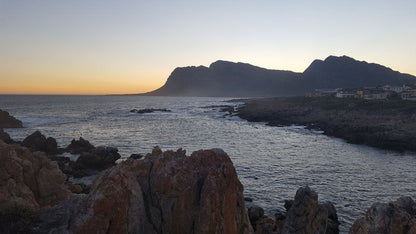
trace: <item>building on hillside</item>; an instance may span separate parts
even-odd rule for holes
[[[356,92],[358,91],[351,89],[342,89],[337,92],[335,96],[338,98],[354,98],[356,96]]]
[[[402,92],[410,89],[411,88],[405,85],[401,86],[396,86],[384,85],[386,86],[382,86],[381,89],[385,91],[392,91],[396,93],[400,93]]]
[[[410,90],[403,91],[401,94],[401,98],[404,100],[409,100],[416,101],[416,89],[408,89]]]
[[[393,91],[377,90],[363,90],[361,97],[362,98],[368,100],[373,100],[386,99],[393,96],[394,94],[394,92]]]

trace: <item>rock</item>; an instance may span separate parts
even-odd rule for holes
[[[301,188],[296,192],[295,199],[292,204],[287,213],[285,221],[282,229],[282,233],[339,233],[338,226],[338,222],[335,209],[334,207],[327,203],[324,205],[319,205],[318,200],[318,195],[312,190],[307,186]],[[336,220],[332,219],[336,218]]]
[[[41,222],[36,232],[48,232],[52,230],[56,233],[181,233],[216,233],[243,234],[252,232],[247,213],[244,205],[243,188],[239,181],[231,160],[222,150],[207,150],[194,152],[190,157],[186,156],[183,150],[163,152],[159,149],[154,149],[152,153],[147,155],[143,160],[135,160],[129,159],[108,170],[104,171],[93,187],[88,195],[77,195],[70,200],[50,209],[44,211],[40,218]]]
[[[22,122],[9,114],[7,111],[4,111],[0,109],[0,128],[22,128]]]
[[[294,200],[285,200],[284,202],[284,206],[287,212],[290,208],[291,208],[294,202]]]
[[[85,152],[81,153],[80,157],[76,160],[75,165],[76,163],[75,168],[78,169],[84,169],[103,170],[113,166],[116,165],[116,161],[121,157],[119,153],[118,154],[118,149],[113,147],[98,147],[93,149],[89,152]]]
[[[37,209],[41,207],[53,206],[61,201],[68,199],[71,193],[65,186],[66,177],[59,169],[56,163],[49,160],[44,153],[38,152],[31,152],[27,149],[16,144],[8,145],[1,141],[0,142],[0,207],[20,207],[32,209]]]
[[[142,114],[146,113],[159,112],[171,112],[171,110],[165,109],[158,109],[151,108],[147,109],[139,109],[141,110],[134,109],[130,110],[130,112],[135,113]]]
[[[133,159],[137,159],[135,160],[143,158],[143,155],[139,154],[130,154],[132,155],[128,158]]]
[[[264,216],[264,212],[263,208],[262,208],[258,206],[252,206],[248,209],[248,213],[250,221],[253,225],[254,226],[257,221],[262,217]]]
[[[4,132],[2,128],[0,128],[0,140],[8,144],[15,142],[10,138],[10,137],[8,133]]]
[[[349,234],[394,234],[398,233],[403,234],[416,234],[416,202],[409,197],[400,197],[397,201],[388,203],[376,203],[371,206],[369,210],[365,213],[365,217],[356,220],[350,230]]]
[[[70,153],[73,154],[79,154],[84,152],[88,152],[91,150],[95,148],[90,142],[80,137],[79,140],[77,140],[73,139],[70,144],[65,149],[65,151]]]
[[[22,145],[31,149],[35,151],[39,151],[44,152],[47,154],[57,154],[58,150],[57,143],[55,139],[51,137],[46,138],[40,131],[36,131],[30,135],[23,140]]]
[[[248,202],[253,202],[253,199],[249,197],[245,197],[244,200]]]

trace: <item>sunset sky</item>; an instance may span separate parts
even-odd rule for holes
[[[179,0],[173,1],[55,0],[0,0],[0,94],[94,94],[137,93],[149,91],[162,86],[175,66],[207,65],[219,59],[247,63],[267,68],[302,72],[315,59],[323,59],[330,55],[347,55],[359,60],[379,63],[401,72],[416,75],[416,1],[379,1],[356,0],[330,1],[265,0],[255,1],[187,1]]]

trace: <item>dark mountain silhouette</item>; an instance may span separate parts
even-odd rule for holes
[[[306,92],[321,88],[347,88],[383,85],[388,84],[393,85],[412,84],[416,82],[416,77],[407,74],[403,74],[386,67],[376,64],[370,64],[366,62],[362,62],[346,56],[338,57],[330,56],[324,60],[316,60],[302,73],[297,73],[289,71],[275,70],[271,70],[243,63],[236,63],[224,61],[217,61],[213,63],[208,67],[202,66],[177,68],[172,72],[167,81],[161,88],[142,95],[169,96],[215,96],[246,97],[289,96],[302,95]]]
[[[330,56],[323,61],[321,60],[316,60],[303,72],[302,77],[303,85],[308,88],[348,88],[372,86],[384,85],[388,84],[393,85],[413,84],[416,80],[416,77],[407,74],[403,74],[381,65],[372,63],[368,63],[364,61],[358,61],[352,58],[345,56],[340,57]]]
[[[279,93],[282,95],[295,95],[296,83],[302,74],[289,71],[270,70],[243,63],[236,63],[224,61],[218,61],[213,63],[208,67],[201,66],[197,67],[193,67],[176,68],[169,77],[165,85],[158,89],[146,94],[151,95],[184,96],[273,96]]]

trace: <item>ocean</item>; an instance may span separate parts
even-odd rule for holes
[[[82,137],[96,146],[100,145],[117,147],[122,157],[126,158],[135,153],[149,153],[153,147],[158,146],[163,150],[175,150],[182,147],[189,153],[200,149],[221,148],[230,156],[236,168],[240,180],[244,186],[244,195],[253,199],[253,203],[264,208],[267,215],[272,217],[277,210],[283,210],[284,199],[293,199],[297,189],[302,186],[308,185],[318,193],[320,201],[329,201],[335,204],[341,224],[341,233],[347,233],[354,220],[362,216],[372,203],[393,201],[402,196],[409,196],[416,199],[416,153],[400,153],[372,148],[366,146],[349,144],[339,139],[326,136],[320,132],[306,129],[302,126],[276,127],[267,126],[263,123],[251,123],[234,116],[224,116],[217,105],[243,105],[241,102],[227,102],[231,98],[169,97],[113,96],[72,96],[0,95],[0,108],[23,121],[24,129],[4,129],[16,140],[22,140],[37,129],[47,136],[54,137],[62,148],[67,146],[72,139]],[[158,112],[142,114],[131,113],[130,109],[165,108],[172,112]]]

